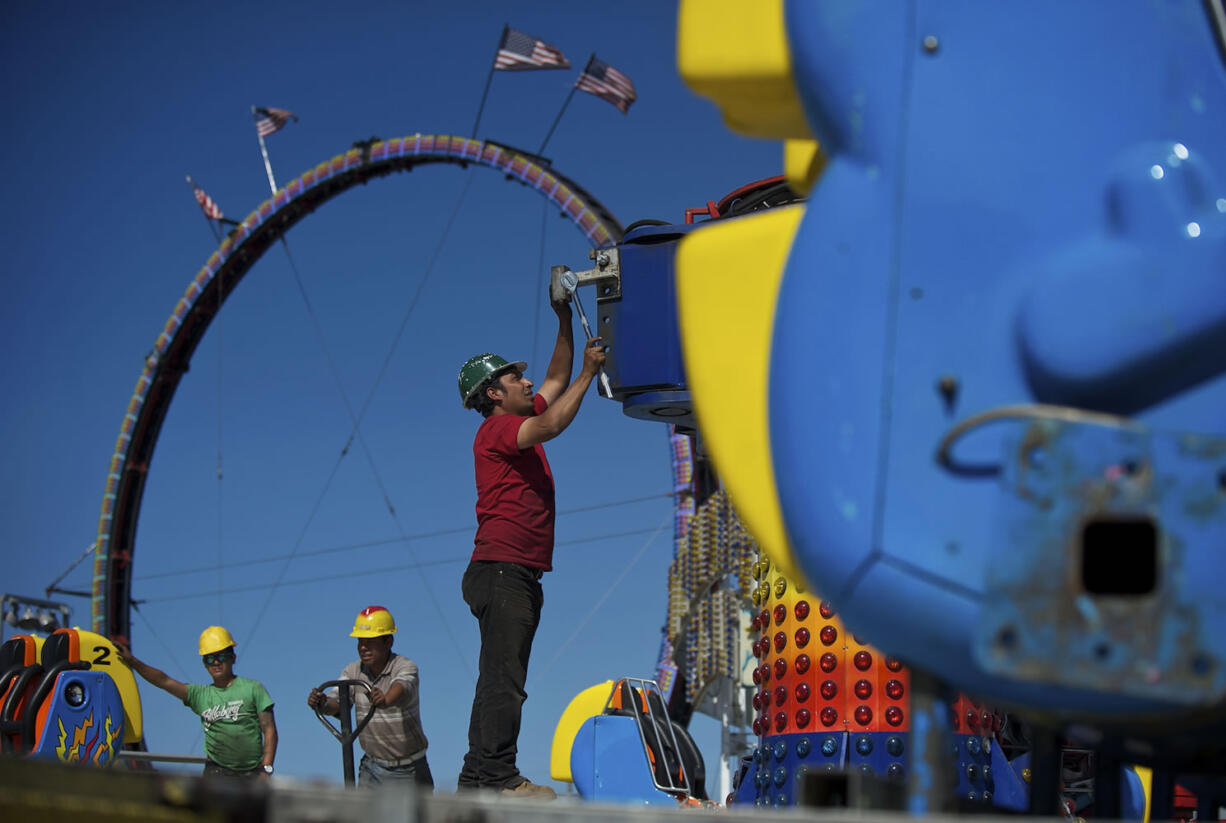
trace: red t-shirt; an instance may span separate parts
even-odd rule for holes
[[[517,434],[526,416],[503,414],[487,417],[477,432],[473,447],[477,495],[476,512],[478,524],[472,560],[512,562],[550,572],[554,540],[555,499],[553,478],[542,444],[521,450],[517,445]],[[548,407],[547,401],[537,393],[534,398],[534,413],[539,415]]]

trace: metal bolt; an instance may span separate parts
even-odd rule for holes
[[[938,50],[939,46],[939,39],[934,35],[926,35],[923,40],[923,48],[927,53],[932,54]]]
[[[959,387],[959,383],[957,379],[951,375],[943,375],[938,382],[937,387],[943,399],[945,407],[947,412],[952,412],[956,400]]]
[[[608,254],[602,252],[597,254],[596,260],[598,267],[602,269],[608,265],[610,261],[610,258]]]

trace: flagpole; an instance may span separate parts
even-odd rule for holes
[[[257,135],[271,191],[275,197],[277,189],[263,135],[260,134],[257,125]],[[253,120],[256,120],[256,107],[251,105],[251,111],[253,116]]]
[[[576,84],[572,86],[570,91],[537,152],[537,156],[542,156],[545,148],[552,136],[570,102],[577,88],[577,80]],[[591,64],[591,60],[595,57],[594,51],[590,56],[584,70]]]
[[[496,49],[495,59],[491,64],[477,114],[472,133],[471,138],[475,140],[480,121],[497,64],[497,51]],[[499,49],[505,40],[506,34],[509,28],[509,24],[504,23],[504,28],[499,40]]]
[[[208,224],[216,242],[220,245],[220,230],[219,226],[214,225],[215,220],[202,212],[203,216],[205,216],[207,225]],[[193,200],[195,200],[195,193],[196,187],[190,174],[186,174],[186,179],[193,192]]]

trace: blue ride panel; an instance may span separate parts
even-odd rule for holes
[[[969,734],[953,734],[954,750],[952,754],[956,764],[957,785],[955,791],[955,795],[971,801],[990,802],[994,801],[996,789],[995,782],[995,770],[992,765],[994,752],[998,747],[994,745],[992,737]]]
[[[673,796],[656,788],[636,718],[629,716],[598,715],[590,718],[581,725],[575,736],[571,751],[570,765],[574,783],[581,796],[589,800],[605,802],[628,802],[676,807],[677,803]]]
[[[73,763],[78,762],[102,766],[110,765],[123,743],[124,723],[124,707],[118,687],[109,675],[96,671],[70,670],[59,673],[37,715],[35,744],[29,757]]]
[[[849,734],[848,759],[848,771],[858,771],[867,776],[897,780],[904,780],[906,776],[906,764],[909,754],[907,750],[908,734],[903,732],[855,732]]]
[[[597,289],[598,332],[611,345],[605,368],[610,378],[615,398],[623,402],[623,410],[629,417],[694,427],[690,396],[687,388],[677,320],[674,258],[677,242],[696,225],[642,226],[628,232],[618,248],[621,266],[621,295],[616,299],[605,299]]]
[[[800,785],[808,772],[820,770],[833,772],[842,770],[847,761],[847,733],[789,734],[771,735],[754,749],[746,770],[742,773],[740,783],[734,789],[733,803],[760,806],[787,807],[795,805]]]
[[[998,745],[992,747],[990,758],[993,786],[993,803],[1000,807],[1018,812],[1026,812],[1029,806],[1029,787],[1022,775],[1023,770],[1029,767],[1030,753],[1026,752],[1012,761],[1008,760],[1002,748]]]
[[[882,649],[991,700],[1119,725],[1219,704],[1226,698],[1226,560],[1220,551],[1226,531],[1226,187],[1226,64],[1204,3],[1062,3],[813,2],[786,0],[785,15],[795,81],[811,129],[830,158],[808,201],[781,283],[773,326],[769,428],[780,506],[795,561],[856,630]]]

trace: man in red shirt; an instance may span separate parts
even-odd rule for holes
[[[552,302],[559,326],[555,347],[540,389],[533,395],[533,382],[522,375],[526,362],[509,362],[494,354],[477,355],[466,362],[459,373],[459,388],[464,407],[478,411],[484,418],[473,443],[477,496],[476,511],[478,524],[473,555],[462,581],[463,596],[479,623],[481,638],[479,672],[469,725],[469,747],[458,781],[459,788],[491,788],[518,795],[554,798],[553,789],[528,782],[516,767],[517,744],[529,657],[543,602],[540,578],[551,569],[554,543],[554,482],[542,444],[561,434],[574,419],[587,389],[606,359],[599,337],[588,341],[579,375],[571,382],[574,348],[570,305],[565,301]]]

